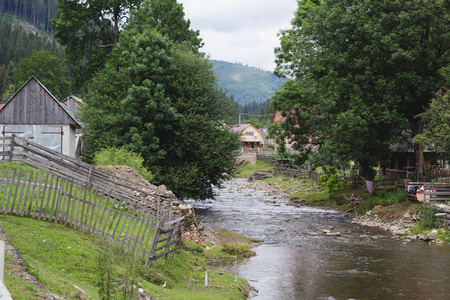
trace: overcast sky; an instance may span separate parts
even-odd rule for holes
[[[274,48],[280,44],[277,34],[281,29],[291,28],[290,22],[293,18],[297,5],[297,0],[177,0],[184,5],[185,18],[191,20],[191,28],[200,31],[200,36],[205,44],[202,51],[210,54],[211,59],[242,63],[249,66],[261,68],[272,72],[275,67],[274,58]]]

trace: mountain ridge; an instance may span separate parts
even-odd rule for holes
[[[286,79],[278,77],[271,72],[254,67],[246,66],[240,63],[234,63],[217,60],[211,60],[214,66],[214,71],[218,77],[218,86],[223,87],[226,91],[228,96],[232,96],[236,102],[242,105],[255,102],[258,103],[262,103],[269,99],[274,95],[276,90],[280,89]]]

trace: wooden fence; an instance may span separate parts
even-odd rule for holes
[[[301,179],[307,179],[311,178],[311,172],[307,170],[300,169],[288,167],[284,167],[274,166],[274,174],[282,174],[289,175],[289,176]]]
[[[268,154],[264,154],[264,153],[257,152],[257,160],[263,160],[271,162],[275,162],[279,159],[276,156]]]
[[[71,158],[19,137],[1,138],[3,142],[0,146],[4,148],[0,153],[9,160],[19,161],[40,170],[30,170],[17,167],[3,167],[0,179],[0,212],[10,213],[67,225],[99,237],[112,240],[117,248],[125,252],[137,252],[145,265],[150,265],[151,261],[167,255],[179,248],[181,239],[181,224],[183,217],[178,218],[172,214],[172,203],[175,199],[174,195],[115,176],[97,169],[93,166]]]
[[[450,184],[448,183],[423,182],[407,182],[407,186],[414,187],[414,191],[413,196],[417,198],[415,191],[423,187],[424,202],[433,201],[450,201]]]

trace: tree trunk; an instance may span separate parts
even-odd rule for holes
[[[416,181],[426,181],[429,179],[428,178],[426,170],[423,149],[420,144],[415,143],[414,145],[415,163],[415,175]],[[417,123],[417,133],[415,134],[419,134],[423,133],[423,128],[424,126],[422,122]]]
[[[371,167],[367,161],[360,161],[360,168],[359,172],[360,176],[361,176],[367,180],[373,180],[374,178],[374,172],[371,172]]]

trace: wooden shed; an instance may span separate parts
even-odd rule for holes
[[[60,102],[63,104],[64,104],[71,114],[75,117],[77,117],[78,112],[79,114],[79,109],[82,104],[82,100],[79,98],[75,96],[71,95]]]
[[[13,134],[23,137],[56,151],[69,156],[75,157],[78,140],[75,134],[75,130],[81,128],[81,124],[76,120],[72,113],[51,94],[35,77],[31,77],[11,98],[0,110],[0,127],[2,136],[10,136]]]

